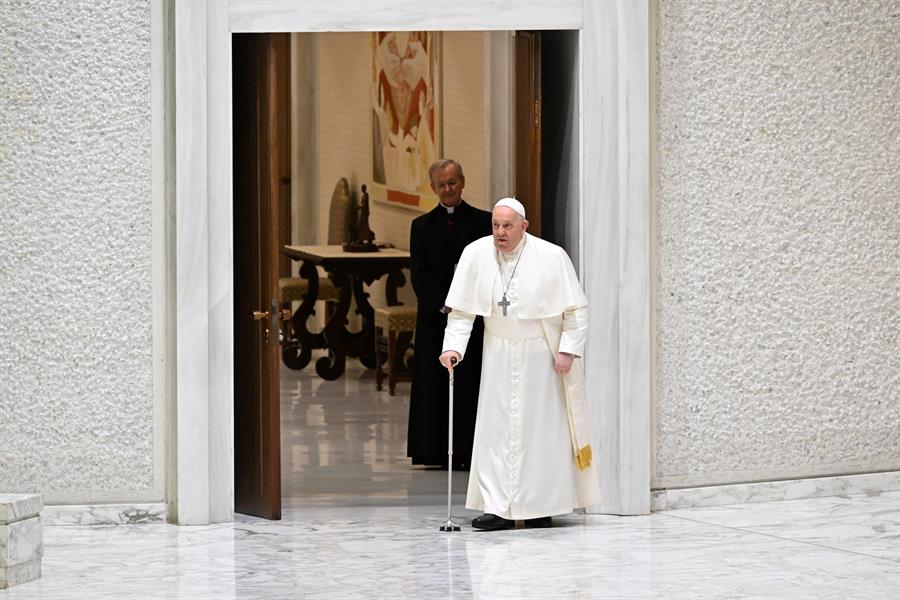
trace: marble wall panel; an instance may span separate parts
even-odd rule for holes
[[[581,25],[584,0],[554,0],[550,11],[546,0],[496,0],[475,3],[452,0],[430,0],[426,2],[411,2],[407,0],[343,0],[336,2],[329,0],[303,0],[294,2],[281,0],[229,0],[230,30],[237,32],[270,32],[321,31],[326,32],[412,30],[424,29],[437,30],[536,29],[576,29]]]

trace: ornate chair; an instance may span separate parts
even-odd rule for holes
[[[382,366],[386,359],[388,367],[388,374],[389,394],[394,395],[397,382],[411,380],[408,362],[405,357],[415,330],[417,307],[400,305],[374,309],[375,319],[376,389],[381,391],[385,375]]]

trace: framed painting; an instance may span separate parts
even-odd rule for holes
[[[372,116],[372,185],[371,195],[374,200],[421,211],[431,210],[438,201],[430,186],[428,167],[442,156],[441,80],[440,33],[428,31],[399,31],[395,32],[373,32],[372,39],[371,112]]]

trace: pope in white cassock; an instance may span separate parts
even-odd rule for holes
[[[440,361],[449,370],[452,359],[463,360],[474,317],[483,316],[485,325],[482,370],[466,507],[485,513],[473,520],[473,527],[486,530],[511,529],[521,520],[526,527],[550,527],[551,517],[599,503],[599,485],[593,466],[586,422],[587,417],[582,360],[587,328],[587,302],[569,258],[563,248],[525,233],[528,225],[522,203],[508,197],[497,202],[492,213],[493,235],[476,240],[463,250],[445,304],[450,308]]]

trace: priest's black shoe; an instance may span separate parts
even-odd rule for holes
[[[544,517],[529,519],[525,519],[525,528],[545,528],[552,527],[552,518],[549,516]]]
[[[472,526],[477,529],[492,531],[498,530],[511,529],[515,528],[515,521],[506,519],[493,514],[486,513],[472,520]]]

